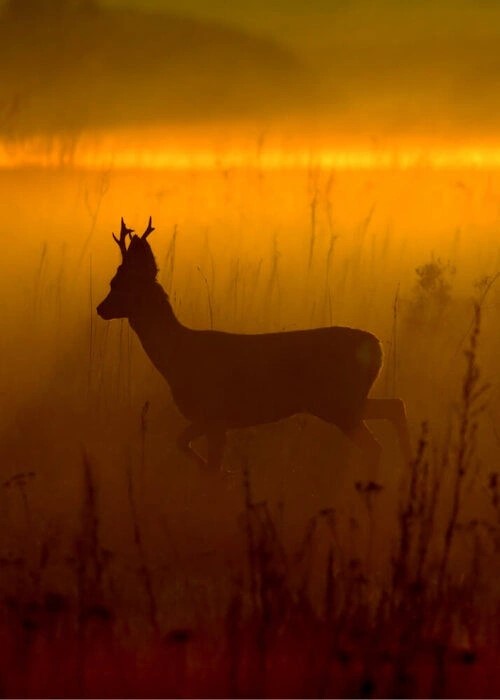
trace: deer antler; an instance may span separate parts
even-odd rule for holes
[[[129,235],[135,230],[127,228],[122,216],[121,220],[121,224],[120,239],[117,238],[114,233],[112,234],[115,241],[118,245],[121,251],[123,259],[127,251],[126,244],[125,242],[128,234]]]
[[[153,226],[152,225],[152,218],[150,215],[147,228],[141,237],[141,239],[145,239],[149,236],[151,232],[155,230]]]

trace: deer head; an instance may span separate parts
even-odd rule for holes
[[[128,229],[122,217],[120,237],[118,239],[113,232],[113,237],[120,249],[122,257],[122,261],[110,283],[110,292],[97,308],[97,312],[103,319],[108,320],[118,318],[130,318],[139,303],[145,288],[155,283],[158,272],[154,256],[146,239],[154,229],[150,216],[147,228],[142,236],[132,235],[133,229]],[[131,241],[127,248],[127,240]]]

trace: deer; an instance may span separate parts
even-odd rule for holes
[[[275,422],[299,414],[310,414],[338,427],[361,451],[371,468],[376,470],[381,457],[381,446],[366,424],[365,420],[388,420],[394,425],[404,461],[410,461],[410,443],[405,404],[400,398],[368,398],[369,393],[382,367],[383,355],[381,343],[373,333],[355,328],[336,326],[255,334],[230,333],[217,330],[196,330],[183,325],[176,316],[168,295],[158,281],[158,269],[148,238],[155,229],[150,218],[143,235],[135,235],[122,218],[119,238],[112,234],[121,252],[121,263],[111,281],[109,293],[97,307],[97,312],[103,320],[127,319],[152,363],[168,383],[175,404],[188,423],[177,439],[177,447],[205,469],[221,470],[227,431]],[[206,460],[195,449],[191,443],[204,435],[207,443]]]

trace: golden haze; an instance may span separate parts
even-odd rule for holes
[[[339,161],[284,163],[279,158],[266,168],[266,153],[294,154],[320,150],[285,140],[275,145],[266,135],[225,151],[243,153],[244,164],[228,161],[202,140],[189,143],[179,164],[162,162],[164,142],[152,136],[143,161],[118,163],[122,153],[135,153],[125,134],[119,150],[81,143],[45,144],[45,162],[0,168],[0,208],[2,324],[0,378],[1,460],[5,482],[19,474],[33,474],[26,486],[28,515],[17,490],[1,489],[1,508],[10,525],[0,532],[3,550],[21,552],[31,567],[39,566],[41,548],[50,545],[51,558],[44,571],[43,587],[70,595],[74,581],[71,556],[82,518],[82,455],[87,455],[98,493],[99,541],[112,555],[109,568],[119,584],[112,597],[112,611],[122,620],[133,614],[141,631],[150,625],[131,522],[130,482],[133,477],[137,517],[147,547],[160,629],[196,628],[200,620],[219,634],[233,572],[246,556],[241,548],[242,465],[250,463],[254,501],[268,501],[290,550],[300,541],[311,517],[326,508],[335,507],[336,539],[372,578],[370,597],[390,575],[400,490],[407,473],[390,426],[374,425],[384,455],[377,478],[384,487],[371,502],[353,485],[373,479],[362,459],[331,426],[303,417],[231,435],[225,467],[230,470],[227,487],[209,480],[176,449],[175,437],[184,424],[165,386],[124,321],[103,322],[95,313],[120,260],[111,235],[123,218],[140,233],[151,213],[156,230],[149,238],[160,270],[159,277],[180,320],[188,326],[243,332],[259,332],[347,324],[371,331],[382,341],[386,361],[372,395],[404,397],[415,446],[424,420],[429,421],[429,468],[441,469],[443,451],[455,458],[456,425],[474,297],[484,299],[477,359],[483,381],[491,383],[487,406],[481,417],[460,518],[494,518],[486,485],[499,457],[500,398],[498,380],[500,286],[495,280],[500,268],[500,170],[492,165],[494,152],[483,147],[486,161],[431,163],[428,157],[410,165]],[[492,543],[484,536],[480,596],[475,614],[488,618],[498,599],[496,582],[491,579]],[[441,493],[429,550],[439,556],[452,493],[454,468],[441,471]],[[460,582],[472,558],[468,534],[459,531],[448,568]],[[319,601],[328,531],[322,532],[311,584]],[[5,595],[19,591],[20,571],[10,567],[2,578]],[[200,167],[192,153],[209,153],[208,163]],[[357,153],[395,153],[366,146]],[[397,152],[410,152],[415,146],[405,144]],[[356,152],[354,145],[344,146],[342,152]],[[148,167],[148,159],[157,157],[156,167]],[[452,424],[452,444],[446,442]]]

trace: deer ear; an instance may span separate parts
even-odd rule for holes
[[[153,226],[152,225],[152,218],[150,215],[148,225],[144,233],[142,234],[141,239],[147,239],[148,236],[155,230]]]

